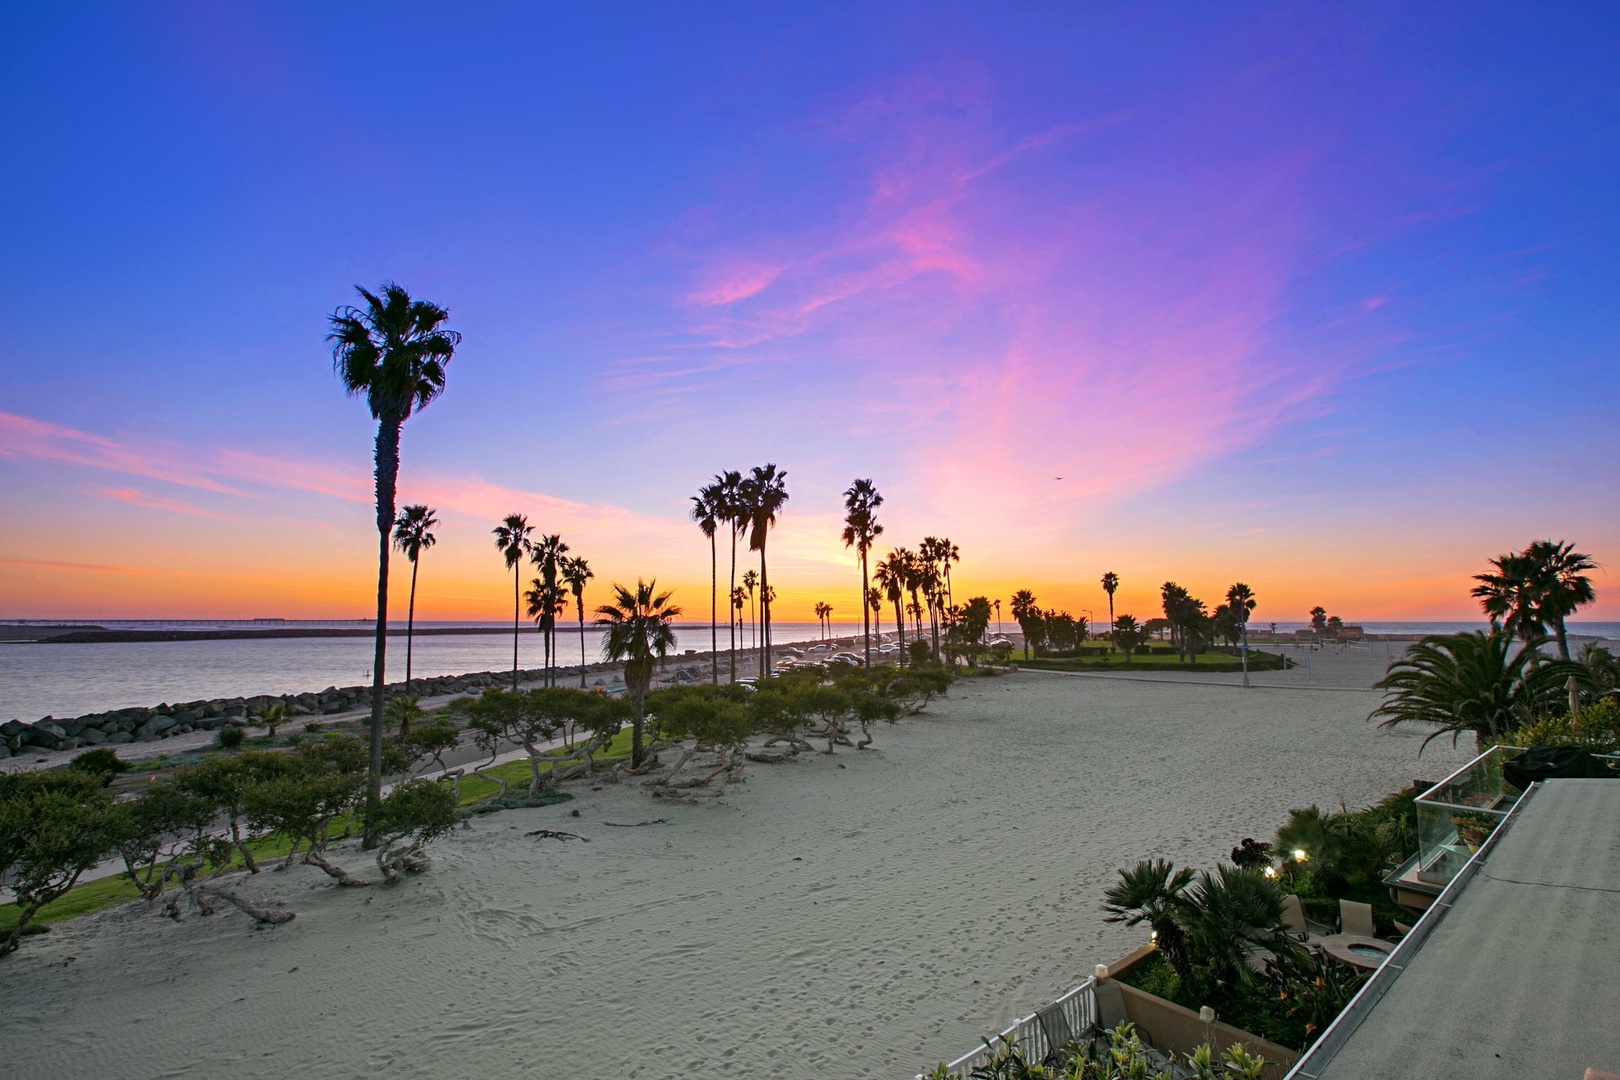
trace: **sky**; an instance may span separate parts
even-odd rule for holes
[[[0,8],[0,199],[7,208],[0,278],[12,315],[0,345],[0,618],[360,618],[373,609],[376,553],[369,412],[338,385],[325,337],[328,314],[388,279],[446,308],[462,337],[443,395],[404,425],[399,496],[439,510],[438,544],[421,561],[419,619],[497,619],[510,610],[511,582],[489,530],[514,511],[591,561],[597,603],[609,582],[655,577],[691,616],[707,618],[711,551],[686,511],[713,473],[776,462],[791,495],[767,548],[779,619],[808,621],[818,600],[841,622],[858,615],[858,566],[839,540],[844,488],[870,477],[884,496],[880,549],[946,535],[960,546],[956,596],[1033,590],[1044,607],[1103,612],[1102,573],[1119,573],[1118,613],[1156,614],[1164,580],[1216,601],[1235,580],[1252,585],[1258,621],[1299,621],[1318,603],[1349,622],[1475,616],[1468,580],[1492,556],[1543,538],[1568,539],[1603,563],[1588,620],[1620,617],[1620,11],[1608,4],[416,4],[21,4]],[[392,607],[402,615],[408,574],[395,570]]]

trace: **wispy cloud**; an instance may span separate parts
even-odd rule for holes
[[[104,488],[94,489],[90,493],[131,505],[172,513],[218,520],[231,520],[229,515],[205,510],[183,500],[151,495],[135,488]]]
[[[21,559],[0,559],[0,566],[14,567],[25,570],[40,570],[69,573],[108,573],[133,576],[152,576],[157,572],[146,568],[64,561]]]

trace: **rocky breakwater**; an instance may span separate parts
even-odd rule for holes
[[[297,694],[225,698],[108,711],[63,719],[47,716],[32,724],[15,719],[0,723],[0,758],[36,751],[59,751],[98,746],[155,741],[200,730],[215,730],[230,725],[245,727],[259,723],[272,705],[283,705],[289,719],[348,713],[371,708],[371,686],[354,686]],[[510,671],[419,679],[388,685],[388,695],[410,694],[425,697],[466,694],[501,685],[511,679]],[[519,671],[520,678],[526,681],[540,678],[541,670]]]

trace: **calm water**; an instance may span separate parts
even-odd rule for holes
[[[241,639],[204,641],[72,644],[0,643],[0,721],[12,718],[32,721],[46,715],[66,717],[124,707],[149,706],[161,702],[308,691],[370,682],[374,641],[362,637]],[[416,637],[413,648],[412,675],[425,677],[512,668],[512,639],[510,629],[487,634]],[[544,663],[540,636],[528,624],[519,636],[519,665],[536,669]],[[686,649],[709,650],[709,626],[678,626],[677,653]],[[559,630],[559,666],[579,663],[580,633],[565,627]],[[817,624],[775,624],[772,640],[783,642],[818,638]],[[388,676],[392,681],[404,678],[405,638],[388,638]],[[104,621],[95,624],[110,629],[209,629],[212,623],[163,624]],[[601,656],[602,633],[586,626],[586,659],[595,663]],[[720,648],[727,649],[726,628],[720,628]]]
[[[318,690],[330,685],[357,685],[369,682],[373,645],[369,638],[349,637],[62,645],[0,643],[0,719],[34,720],[46,715],[64,716],[171,701]],[[419,637],[414,644],[413,674],[424,677],[511,668],[510,631],[476,635]],[[1481,623],[1362,623],[1368,633],[1421,635],[1483,628]],[[540,636],[528,627],[520,635],[519,665],[529,668],[543,665]],[[820,633],[816,624],[778,624],[773,635],[777,642],[816,640]],[[677,628],[678,649],[709,649],[709,627],[688,625]],[[1580,623],[1569,626],[1574,634],[1620,639],[1620,623]],[[405,654],[404,638],[389,638],[388,670],[392,679],[403,678]],[[577,629],[559,633],[560,664],[577,663],[580,655]],[[166,626],[205,630],[210,624],[100,623],[109,629]],[[600,658],[601,633],[587,628],[585,646],[588,660]],[[1290,631],[1305,624],[1278,622],[1278,631]],[[1002,627],[1011,632],[1017,625],[1006,619]],[[848,634],[849,628],[839,624],[837,633]],[[723,650],[727,640],[722,627],[720,641]]]

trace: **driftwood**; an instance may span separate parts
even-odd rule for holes
[[[790,760],[796,756],[797,750],[796,749],[785,752],[771,753],[762,751],[752,752],[745,752],[744,757],[749,761],[764,764],[779,764]]]
[[[537,837],[543,839],[550,838],[565,842],[570,839],[576,839],[589,844],[590,839],[569,832],[547,829],[540,829],[525,833],[525,837]]]
[[[611,827],[638,827],[654,825],[667,824],[667,819],[660,818],[632,823],[624,823],[604,822],[603,825]]]
[[[199,886],[200,893],[221,899],[254,918],[259,924],[279,925],[292,921],[297,915],[291,911],[275,911],[254,907],[233,893],[218,887]]]

